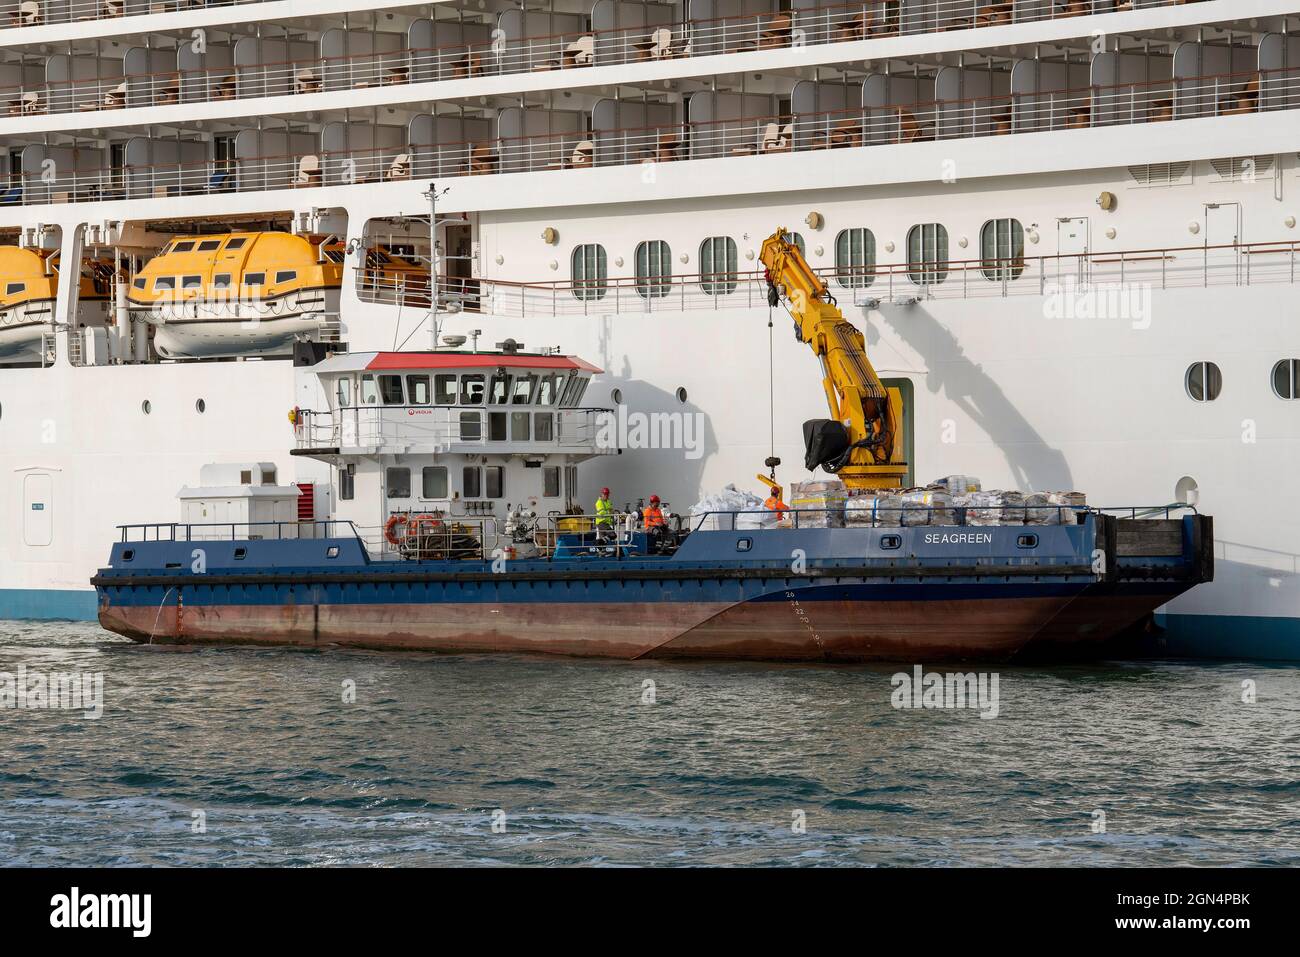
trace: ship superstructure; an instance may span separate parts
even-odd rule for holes
[[[94,598],[84,585],[115,525],[176,492],[206,461],[270,461],[305,485],[337,491],[337,468],[284,454],[287,423],[259,410],[328,407],[304,366],[329,356],[431,348],[446,334],[569,348],[605,368],[604,393],[586,402],[702,419],[700,443],[605,458],[586,467],[576,498],[610,484],[622,501],[654,491],[683,503],[748,473],[768,455],[799,461],[799,423],[822,414],[816,368],[773,361],[760,242],[780,221],[865,337],[884,386],[905,398],[904,444],[914,483],[961,468],[1001,488],[1088,490],[1091,501],[1183,501],[1216,515],[1216,580],[1167,607],[1170,647],[1211,651],[1228,631],[1261,654],[1300,654],[1297,519],[1268,504],[1300,466],[1300,355],[1293,329],[1300,214],[1300,3],[1269,0],[886,0],[854,4],[775,2],[584,3],[140,2],[136,0],[27,0],[8,3],[0,32],[0,244],[66,263],[108,263],[104,308],[88,316],[78,269],[57,269],[54,307],[36,345],[0,358],[0,613],[91,616]],[[270,257],[267,272],[319,270],[326,296],[277,320],[277,289],[217,290],[218,260],[167,268],[212,239],[270,234],[308,251]],[[151,299],[159,275],[182,286]]]

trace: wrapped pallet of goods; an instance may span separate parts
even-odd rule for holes
[[[955,474],[938,479],[934,484],[942,487],[952,496],[963,495],[980,491],[982,487],[979,479],[974,476]]]
[[[1059,506],[1058,510],[1062,524],[1078,524],[1078,514],[1087,508],[1086,494],[1078,491],[1071,491],[1067,492],[1054,492],[1048,493],[1049,504]]]
[[[846,526],[857,527],[885,526],[896,527],[901,524],[902,502],[900,495],[884,492],[851,496],[846,500],[844,508],[844,522]]]
[[[1051,503],[1049,494],[1043,493],[1030,493],[1024,498],[1025,510],[1025,524],[1042,526],[1062,524],[1061,509]]]
[[[848,496],[843,482],[838,479],[793,482],[790,506],[797,514],[794,520],[800,528],[843,528],[845,504]]]
[[[940,489],[914,489],[903,493],[901,497],[902,506],[901,523],[906,526],[937,525],[951,525],[955,523],[952,498],[947,491]]]
[[[738,490],[734,484],[729,484],[720,492],[707,495],[690,509],[692,531],[732,530],[740,526],[740,519],[749,518],[745,513],[764,512],[763,500],[747,491]],[[762,518],[761,514],[754,518]]]
[[[1025,499],[1023,493],[1016,491],[979,491],[963,496],[959,504],[965,508],[966,524],[978,526],[1007,525],[1023,524],[1025,519]]]

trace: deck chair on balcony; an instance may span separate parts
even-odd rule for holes
[[[224,192],[231,179],[231,171],[227,169],[221,169],[214,172],[210,177],[207,186],[207,192],[211,193]]]
[[[307,69],[297,72],[295,76],[295,84],[296,92],[300,94],[319,92],[322,88],[320,77],[314,70]]]
[[[1056,11],[1056,16],[1060,18],[1065,18],[1081,16],[1091,13],[1091,5],[1089,0],[1058,0]]]
[[[594,143],[589,140],[578,143],[571,155],[569,164],[571,168],[585,168],[593,165],[594,153]]]
[[[790,150],[793,137],[793,128],[791,123],[781,126],[774,122],[770,122],[765,125],[759,147],[759,151],[763,153],[771,153],[786,152]]]
[[[15,185],[10,187],[2,193],[0,193],[0,206],[20,205],[22,201],[23,189],[21,185]]]
[[[39,93],[31,91],[22,94],[17,98],[9,101],[9,115],[29,115],[41,112],[40,106],[41,102]]]
[[[103,108],[108,109],[116,109],[124,107],[127,101],[127,93],[128,87],[125,81],[105,93],[103,99]]]
[[[486,175],[496,173],[498,164],[498,157],[492,146],[486,144],[472,145],[469,157],[469,175]]]
[[[37,0],[23,0],[15,10],[11,11],[10,16],[11,25],[15,27],[24,27],[38,25],[41,19],[41,10]]]
[[[322,185],[322,175],[319,155],[309,154],[301,157],[294,183],[295,187],[316,187]]]
[[[410,153],[404,153],[396,156],[385,174],[385,179],[390,181],[410,179],[412,158]]]
[[[105,18],[118,17],[122,16],[124,11],[124,0],[103,0],[103,14]]]
[[[580,37],[567,46],[565,53],[565,59],[566,65],[579,66],[591,65],[594,61],[594,36],[587,35]]]

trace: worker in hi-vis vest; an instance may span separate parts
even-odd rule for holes
[[[657,528],[663,528],[665,525],[665,518],[660,507],[660,497],[656,494],[652,494],[649,498],[649,503],[648,507],[644,508],[642,514],[644,526],[647,530]]]
[[[603,487],[595,504],[597,530],[611,530],[613,525],[613,509],[610,499],[610,491],[609,487]]]

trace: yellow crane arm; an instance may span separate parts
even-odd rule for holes
[[[809,345],[821,363],[826,400],[832,419],[805,422],[806,465],[810,470],[818,466],[841,477],[848,487],[871,488],[902,486],[908,469],[901,455],[901,393],[885,387],[867,357],[863,335],[845,319],[824,282],[818,277],[781,227],[762,244],[760,258],[766,268],[770,305],[785,304],[794,320],[797,339]]]

